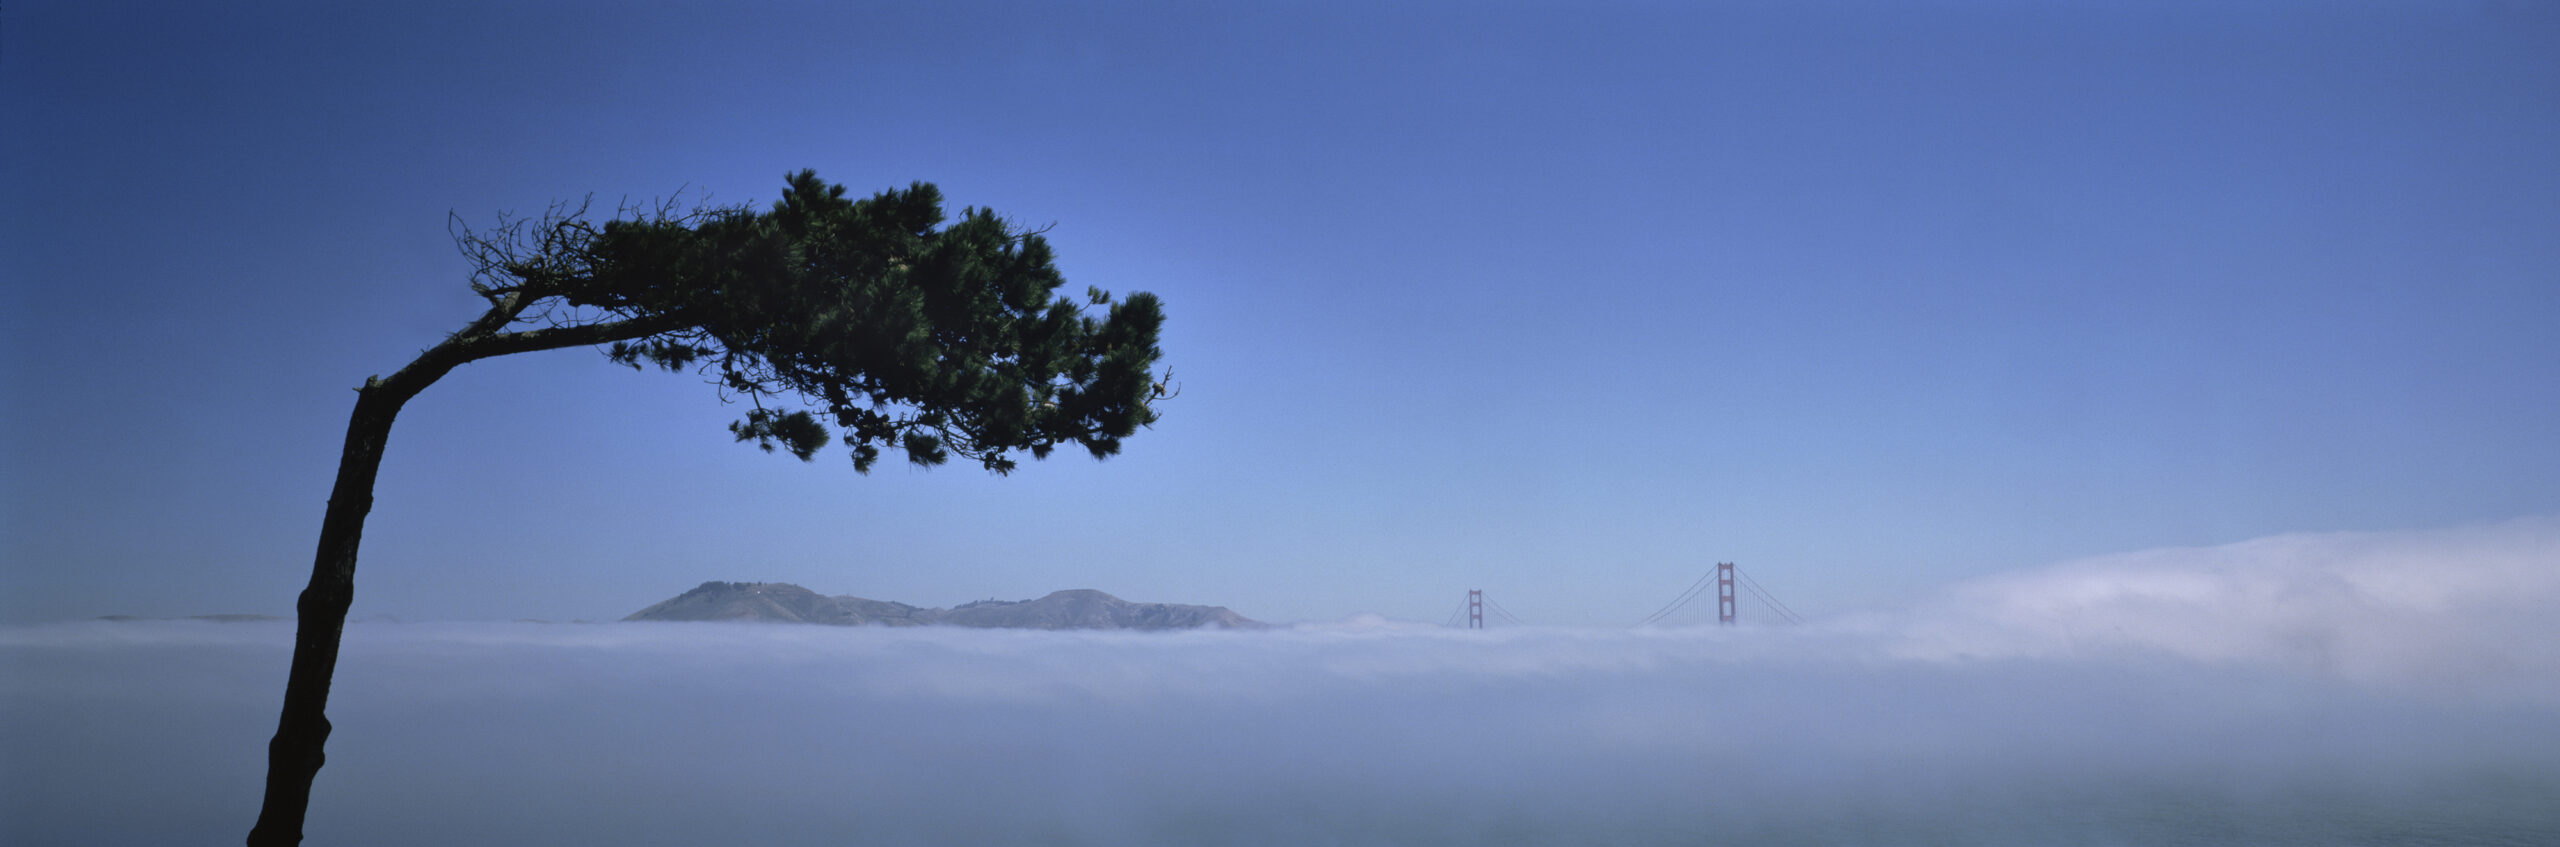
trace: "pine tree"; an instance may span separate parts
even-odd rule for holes
[[[927,467],[958,457],[1000,474],[1070,443],[1104,458],[1157,416],[1152,404],[1167,393],[1154,371],[1162,310],[1155,296],[1140,291],[1118,299],[1090,287],[1082,303],[1055,293],[1064,283],[1041,231],[1021,231],[988,210],[969,208],[947,226],[939,190],[926,182],[858,199],[802,170],[767,213],[741,208],[627,210],[599,224],[581,207],[558,207],[535,219],[503,219],[487,233],[457,226],[455,240],[475,266],[471,288],[489,304],[486,312],[388,377],[371,377],[359,388],[309,584],[299,597],[296,645],[260,815],[250,845],[296,845],[329,728],[324,709],[352,592],[360,536],[389,430],[403,404],[460,364],[499,355],[596,345],[616,364],[702,373],[748,411],[729,428],[737,440],[809,460],[831,440],[842,441],[857,471],[868,471],[887,449]]]

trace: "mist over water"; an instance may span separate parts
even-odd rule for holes
[[[330,713],[337,726],[314,799],[309,843],[932,844],[2547,844],[2560,839],[2560,690],[2553,521],[2527,521],[2444,533],[2296,537],[2076,563],[1969,584],[1905,612],[1785,628],[1447,630],[1371,619],[1269,632],[1089,633],[697,624],[362,624],[351,626]],[[1,628],[0,842],[16,845],[228,843],[252,821],[291,635],[288,623],[102,622]],[[2393,590],[2394,563],[2434,569],[2427,592]]]

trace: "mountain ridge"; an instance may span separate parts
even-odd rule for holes
[[[928,608],[849,595],[827,596],[792,583],[728,582],[714,580],[627,616],[624,621],[757,621],[851,626],[870,625],[897,626],[945,625],[981,628],[1068,629],[1097,630],[1247,629],[1267,627],[1221,606],[1131,602],[1095,589],[1063,589],[1036,599],[1013,601],[981,600],[949,608]]]

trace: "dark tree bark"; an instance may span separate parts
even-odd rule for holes
[[[298,845],[313,782],[325,759],[323,745],[332,728],[324,715],[345,620],[353,598],[353,575],[364,522],[371,508],[374,483],[393,420],[414,389],[403,395],[387,390],[381,380],[371,380],[362,388],[348,428],[340,466],[325,513],[312,578],[297,601],[298,631],[279,728],[269,746],[270,766],[264,803],[247,843],[253,847]]]
[[[312,577],[297,601],[297,634],[279,727],[269,746],[270,765],[261,813],[246,842],[253,847],[288,847],[299,844],[314,778],[325,761],[323,746],[332,729],[325,712],[346,619],[353,597],[353,580],[364,523],[371,508],[376,477],[395,417],[410,399],[458,365],[495,355],[626,340],[662,331],[667,321],[634,321],[498,333],[521,310],[520,301],[510,298],[467,329],[425,352],[390,378],[372,377],[360,388],[343,447],[341,462],[324,515]]]

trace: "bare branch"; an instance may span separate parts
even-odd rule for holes
[[[661,314],[637,317],[613,322],[565,325],[494,334],[469,342],[467,348],[471,359],[576,346],[592,346],[647,337],[684,328],[688,323],[683,315]]]

